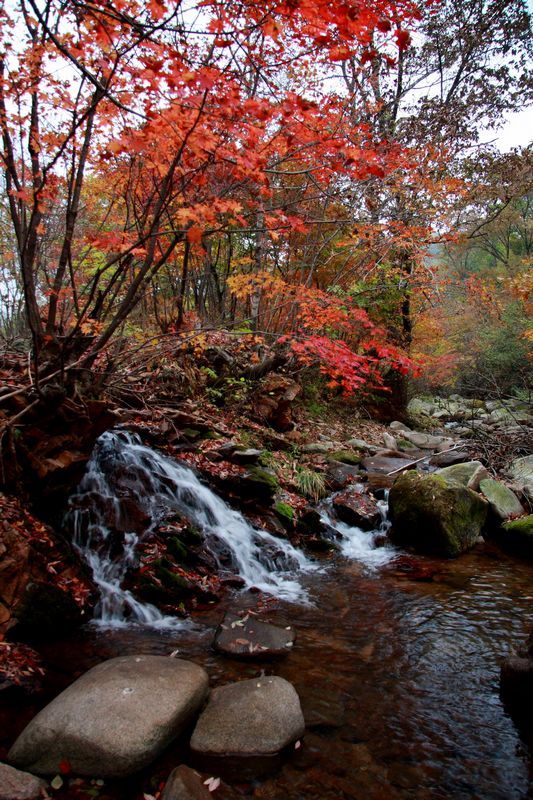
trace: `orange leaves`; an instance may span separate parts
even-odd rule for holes
[[[187,230],[187,240],[192,244],[201,244],[202,240],[203,232],[201,228],[197,225],[194,225]]]

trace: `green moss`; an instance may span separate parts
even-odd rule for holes
[[[450,484],[440,475],[423,476],[413,470],[400,476],[395,482],[390,492],[389,501],[393,540],[400,544],[413,547],[417,552],[448,557],[455,557],[475,543],[485,522],[487,514],[487,505],[478,494],[458,484]]]
[[[250,466],[247,471],[248,475],[253,481],[264,485],[274,492],[279,488],[279,482],[277,476],[271,471],[259,466]]]
[[[188,559],[188,551],[186,547],[180,540],[177,536],[171,536],[167,541],[167,552],[179,563],[185,563]]]
[[[172,562],[165,558],[163,558],[154,564],[154,575],[161,583],[165,588],[173,592],[181,593],[184,590],[188,590],[190,586],[189,582],[184,578],[182,576],[172,572],[169,566],[172,566]]]
[[[336,451],[331,453],[328,457],[332,460],[351,465],[358,465],[361,461],[361,454],[350,451],[346,451]]]
[[[273,511],[283,524],[286,528],[292,528],[294,524],[294,516],[295,518],[294,510],[289,504],[282,502],[277,502],[273,507]]]
[[[515,533],[518,533],[523,536],[533,537],[533,515],[529,515],[524,517],[504,523],[502,527],[507,531],[511,531]]]
[[[181,433],[188,439],[194,441],[202,437],[202,433],[198,430],[191,428],[187,427],[187,428],[182,429]]]
[[[503,547],[512,552],[529,559],[533,559],[533,514],[504,523],[502,526],[502,532],[499,540]]]

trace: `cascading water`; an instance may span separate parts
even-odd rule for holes
[[[239,512],[231,508],[202,483],[190,469],[143,445],[138,436],[125,431],[103,433],[96,445],[77,493],[70,502],[66,525],[72,529],[74,543],[91,568],[94,580],[100,591],[100,599],[95,612],[95,621],[108,627],[134,623],[163,627],[183,624],[175,618],[164,616],[155,606],[138,601],[122,584],[128,570],[136,564],[136,552],[139,536],[128,528],[128,509],[133,499],[149,521],[150,528],[171,511],[177,511],[202,530],[215,557],[222,547],[229,553],[232,565],[247,587],[255,587],[264,592],[292,601],[307,602],[307,595],[294,573],[316,571],[316,566],[288,542],[251,526]],[[116,531],[125,531],[123,541],[117,541]]]
[[[389,562],[398,553],[389,545],[383,545],[381,541],[386,535],[390,527],[390,522],[388,518],[388,492],[383,500],[378,501],[377,506],[381,516],[381,523],[378,528],[372,531],[364,531],[358,527],[349,525],[339,520],[330,514],[330,503],[322,510],[321,517],[322,521],[339,535],[338,543],[342,554],[347,558],[359,561],[371,568],[377,568]],[[363,489],[362,484],[357,487]]]

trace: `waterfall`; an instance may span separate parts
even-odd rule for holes
[[[341,553],[347,558],[359,561],[371,568],[377,568],[389,562],[397,553],[390,544],[384,546],[377,542],[387,534],[391,524],[388,518],[388,491],[384,500],[378,501],[377,506],[381,516],[381,522],[378,528],[372,531],[365,531],[355,526],[349,525],[337,519],[331,512],[331,501],[322,509],[321,518],[326,525],[334,530],[339,537],[337,541],[340,547]]]
[[[184,624],[176,618],[165,616],[153,605],[139,602],[122,584],[128,570],[136,565],[139,535],[128,529],[127,507],[132,498],[146,516],[148,531],[172,511],[178,512],[203,531],[207,545],[217,559],[223,549],[229,556],[233,569],[243,580],[246,588],[255,587],[262,591],[290,601],[308,602],[307,594],[296,575],[318,569],[303,553],[286,541],[254,527],[237,511],[231,508],[200,481],[191,469],[143,445],[138,436],[125,431],[112,431],[103,434],[97,442],[76,495],[71,498],[65,525],[72,530],[73,542],[89,566],[101,596],[95,611],[95,621],[106,626],[117,626],[134,623],[163,627]],[[117,530],[124,533],[123,541],[116,535]]]

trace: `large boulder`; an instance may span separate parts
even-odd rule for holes
[[[9,752],[8,759],[15,766],[43,775],[55,775],[66,762],[74,774],[96,777],[122,777],[138,771],[150,763],[186,726],[205,698],[208,688],[208,675],[202,668],[192,662],[160,656],[140,655],[115,658],[101,663],[83,675],[42,710],[23,731]]]
[[[0,800],[38,800],[49,796],[45,792],[47,784],[41,779],[37,778],[29,773],[18,770],[6,764],[0,763]]]
[[[304,719],[298,696],[292,684],[280,677],[268,676],[234,683],[213,690],[207,706],[200,717],[191,739],[191,747],[194,752],[204,755],[227,756],[251,756],[274,755],[303,735],[305,728]]]
[[[487,502],[473,491],[455,482],[448,483],[441,475],[422,475],[417,472],[411,471],[401,475],[392,486],[389,497],[389,511],[392,524],[391,537],[395,543],[414,548],[415,552],[445,557],[455,557],[475,544],[481,532],[487,516]]]

